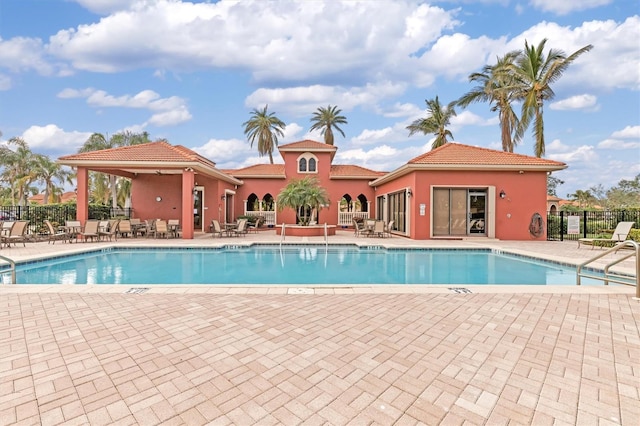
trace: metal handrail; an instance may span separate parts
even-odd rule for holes
[[[640,246],[637,242],[630,240],[626,240],[588,260],[577,266],[577,285],[581,285],[581,277],[585,277],[603,280],[605,285],[608,285],[609,281],[621,284],[632,285],[627,281],[618,279],[621,275],[609,272],[610,268],[615,265],[633,256],[636,258],[635,284],[636,290],[636,298],[640,298]],[[614,260],[606,264],[604,270],[604,277],[583,273],[582,270],[585,266],[609,254],[614,253],[625,247],[633,247],[633,252],[622,257]]]
[[[282,225],[281,238],[280,242],[280,246],[281,246],[283,241],[284,241],[285,237],[285,232],[286,226],[285,228],[285,224],[283,221]]]
[[[327,224],[325,221],[324,226],[324,231],[325,245],[327,249],[328,247],[328,231]]]
[[[11,278],[11,282],[12,284],[16,284],[16,274],[15,261],[7,257],[0,255],[0,259],[4,260],[10,264]]]

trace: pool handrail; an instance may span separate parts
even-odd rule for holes
[[[11,278],[11,284],[16,284],[16,272],[15,261],[5,256],[0,255],[0,259],[5,261],[10,264]]]
[[[625,277],[627,280],[618,279],[621,275],[609,272],[611,267],[635,255],[636,266],[635,277],[636,294],[635,298],[640,300],[640,245],[636,242],[631,240],[627,240],[617,244],[613,247],[593,257],[577,266],[577,278],[576,285],[581,285],[581,277],[585,277],[603,280],[605,285],[608,285],[609,281],[626,285],[633,285],[628,283],[629,277]],[[634,251],[610,262],[605,265],[604,272],[604,277],[590,274],[585,274],[582,270],[585,266],[609,254],[614,253],[625,247],[632,247]]]

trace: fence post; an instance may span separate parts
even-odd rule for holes
[[[584,223],[583,230],[583,238],[587,238],[587,223],[588,225],[587,218],[587,212],[585,209],[583,212],[583,219]]]
[[[560,237],[560,241],[564,241],[564,211],[561,210],[560,213],[560,220],[559,229]]]

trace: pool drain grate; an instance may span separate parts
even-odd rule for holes
[[[458,294],[470,294],[473,292],[467,288],[457,287],[453,288],[448,288],[449,290],[454,292]]]
[[[125,294],[140,294],[144,293],[150,289],[148,288],[131,288],[126,291],[125,290]]]

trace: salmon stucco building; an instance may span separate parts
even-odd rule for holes
[[[162,141],[70,155],[59,158],[59,163],[76,168],[78,179],[78,220],[88,220],[88,172],[96,171],[130,178],[133,216],[143,220],[156,218],[180,220],[184,238],[191,239],[196,232],[208,232],[211,221],[231,222],[242,216],[262,216],[267,227],[277,227],[282,224],[295,225],[297,214],[291,209],[279,209],[276,201],[279,193],[291,180],[313,176],[328,193],[331,202],[313,213],[315,222],[339,229],[351,227],[355,218],[371,218],[393,223],[392,234],[418,240],[484,237],[511,240],[545,239],[546,233],[542,221],[547,205],[547,173],[567,168],[566,164],[552,160],[454,143],[448,143],[415,158],[391,172],[376,171],[356,165],[332,164],[338,147],[310,140],[304,140],[279,146],[283,164],[260,164],[238,169],[219,169],[214,162],[185,147]]]

